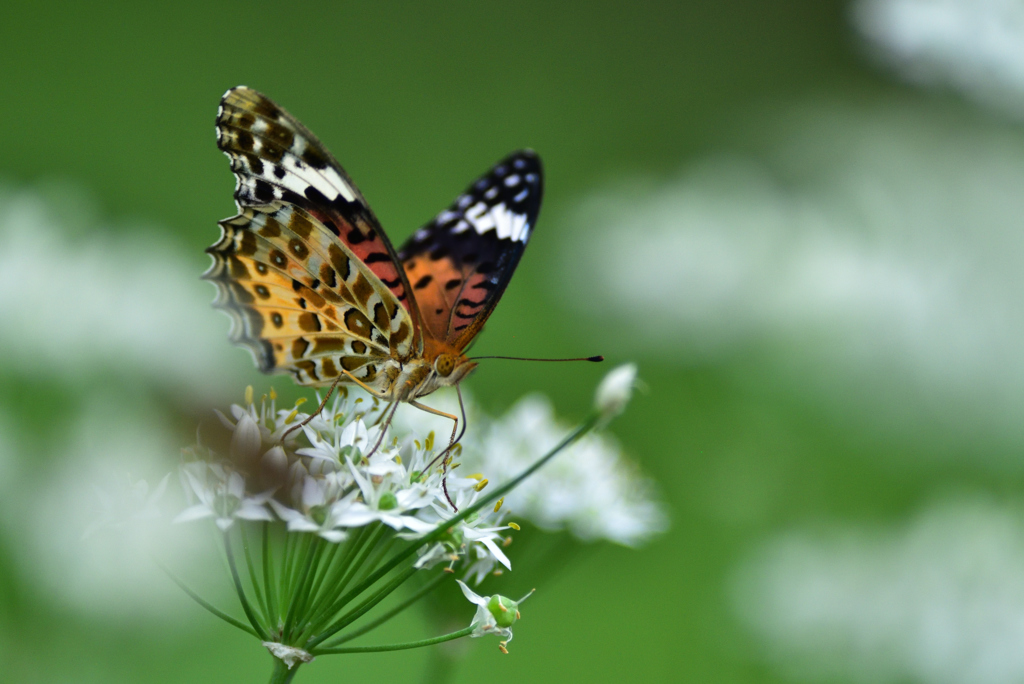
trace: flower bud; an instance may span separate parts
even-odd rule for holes
[[[287,455],[282,447],[279,445],[270,449],[262,456],[260,466],[260,472],[264,485],[276,485],[281,483],[285,480],[289,466]]]
[[[505,628],[511,627],[519,616],[518,609],[518,602],[512,600],[503,596],[495,594],[491,596],[487,604],[487,608],[493,616],[498,627]]]
[[[637,380],[637,366],[631,363],[619,366],[608,373],[601,382],[596,392],[595,399],[595,407],[601,413],[604,420],[608,420],[622,413],[630,399]]]
[[[247,411],[238,420],[231,439],[229,451],[232,457],[238,460],[245,461],[256,458],[259,454],[261,443],[261,437],[259,427]]]

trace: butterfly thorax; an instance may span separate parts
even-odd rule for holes
[[[391,384],[387,392],[392,401],[411,401],[429,394],[440,388],[457,384],[476,368],[477,364],[460,353],[448,353],[432,354],[428,353],[422,357],[416,358],[404,363],[398,375]]]

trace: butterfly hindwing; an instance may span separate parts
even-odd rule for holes
[[[235,198],[239,208],[265,206],[280,202],[299,206],[340,241],[402,302],[407,296],[404,275],[394,250],[364,198],[342,167],[310,131],[270,99],[249,88],[237,87],[228,91],[222,99],[217,118],[218,147],[228,156],[237,179]]]
[[[462,351],[480,330],[504,291],[522,255],[538,216],[543,192],[543,174],[539,158],[532,150],[523,150],[509,155],[476,181],[445,210],[413,235],[398,252],[418,308],[424,333]]]

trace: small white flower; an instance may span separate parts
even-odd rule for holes
[[[518,606],[531,595],[532,591],[517,601],[512,600],[500,595],[481,596],[476,593],[460,580],[456,580],[467,600],[476,605],[477,609],[471,624],[474,628],[470,636],[475,638],[487,635],[496,635],[502,637],[499,648],[507,654],[506,646],[513,636],[511,627],[520,617]]]
[[[217,525],[221,530],[228,530],[236,519],[255,520],[272,520],[273,518],[266,505],[272,495],[270,491],[255,495],[247,496],[243,479],[239,473],[227,470],[224,466],[200,461],[184,464],[181,470],[187,494],[198,502],[183,511],[175,518],[173,522],[183,522],[210,517],[214,517]]]
[[[151,493],[148,484],[144,479],[136,482],[125,481],[119,491],[113,493],[96,488],[96,492],[103,510],[100,516],[84,530],[83,537],[89,537],[101,528],[123,528],[138,522],[160,519],[161,515],[158,504],[165,492],[171,474],[167,474]]]
[[[630,363],[616,367],[605,376],[596,390],[595,399],[595,405],[605,421],[609,420],[623,412],[631,397],[637,382],[637,368],[635,364]]]
[[[474,584],[478,584],[492,571],[498,562],[511,571],[511,562],[500,548],[505,539],[498,533],[508,530],[508,526],[490,526],[492,516],[499,516],[497,512],[480,515],[473,515],[457,524],[452,531],[449,538],[439,542],[447,555],[456,554],[465,556],[471,562],[465,577],[472,577]],[[459,510],[472,506],[480,494],[474,487],[480,483],[471,478],[449,480],[449,492],[454,493],[455,503]],[[419,516],[434,526],[456,515],[445,498],[432,504],[429,511],[423,510]],[[424,551],[418,563],[420,567],[437,562],[440,552],[430,549]]]
[[[345,491],[344,483],[335,472],[319,478],[307,476],[303,480],[297,511],[271,499],[269,503],[279,518],[285,522],[289,531],[314,533],[331,542],[335,543],[345,540],[348,535],[342,527],[346,525],[346,514],[358,494],[355,490],[342,498],[337,498]]]

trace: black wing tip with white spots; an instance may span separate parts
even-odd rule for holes
[[[399,252],[399,258],[403,261],[416,253],[445,251],[444,246],[452,241],[461,242],[473,234],[490,242],[505,244],[521,249],[525,247],[539,214],[543,193],[543,168],[538,154],[531,149],[522,149],[509,154],[473,183],[446,209],[441,212],[430,222],[411,236]]]

